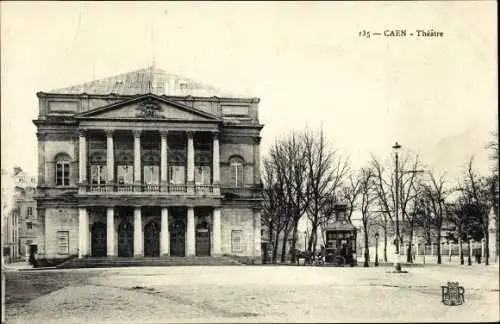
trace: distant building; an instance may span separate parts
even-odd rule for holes
[[[36,203],[35,197],[36,193],[36,178],[25,173],[25,172],[21,172],[14,176],[16,188],[14,205],[17,210],[16,213],[18,215],[19,257],[24,257],[27,261],[30,249],[37,251],[40,235],[40,225],[38,221]]]
[[[12,199],[5,211],[7,212],[6,218],[2,220],[2,230],[3,239],[4,257],[7,262],[13,262],[25,257],[30,245],[36,245],[39,234],[39,229],[36,214],[36,202],[34,198],[36,190],[36,179],[25,172],[20,167],[15,167],[12,173],[7,172],[2,170],[2,183],[5,180],[6,185],[2,185],[3,199]],[[11,196],[6,192],[11,190]],[[13,188],[6,188],[8,186]]]
[[[39,167],[37,205],[43,238],[38,251],[49,257],[63,257],[77,253],[80,258],[114,256],[120,257],[147,256],[214,256],[228,254],[252,258],[259,263],[261,258],[261,238],[260,132],[263,127],[259,122],[258,113],[259,99],[224,94],[212,87],[152,67],[67,88],[37,93],[39,101],[39,114],[34,123],[37,127]]]

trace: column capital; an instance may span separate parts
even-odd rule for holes
[[[133,132],[135,138],[137,138],[141,136],[142,130],[138,129],[134,129]]]
[[[112,129],[106,128],[108,129],[104,129],[104,133],[105,132],[107,137],[111,137],[113,134],[114,130]]]
[[[79,136],[81,137],[85,137],[87,135],[88,131],[87,129],[80,128],[79,130],[78,128]]]
[[[252,137],[252,138],[254,142],[254,144],[260,144],[261,140],[261,137],[259,136],[256,136]]]
[[[220,137],[220,132],[217,131],[213,131],[212,133],[213,139],[219,139]]]
[[[194,131],[186,131],[186,133],[188,137],[189,138],[193,138],[194,134]]]
[[[162,137],[166,137],[168,134],[168,130],[160,130],[159,133],[160,131],[160,136]]]

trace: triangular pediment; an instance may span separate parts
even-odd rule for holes
[[[134,120],[175,121],[189,121],[212,122],[217,122],[221,120],[216,116],[168,99],[152,94],[148,94],[142,96],[105,106],[81,113],[75,116],[78,119],[120,120]]]

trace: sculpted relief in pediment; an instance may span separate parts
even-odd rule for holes
[[[193,121],[199,121],[216,120],[212,117],[206,116],[204,112],[199,112],[192,108],[179,106],[153,98],[148,97],[142,100],[128,103],[123,103],[122,105],[87,113],[81,117],[120,119],[140,119],[163,120],[167,119]]]
[[[165,116],[160,113],[164,111],[161,105],[161,104],[149,98],[147,98],[147,99],[139,103],[138,107],[136,108],[139,112],[135,115],[137,116],[135,117],[144,118],[165,119]]]

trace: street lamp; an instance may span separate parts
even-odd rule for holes
[[[399,209],[399,163],[398,150],[402,147],[396,142],[392,147],[395,153],[395,218],[396,230],[395,253],[395,272],[401,272],[400,255],[400,242],[399,223],[399,219],[398,215]]]
[[[379,265],[378,258],[378,244],[379,234],[377,231],[375,234],[376,243],[375,258],[375,266],[378,266]]]

